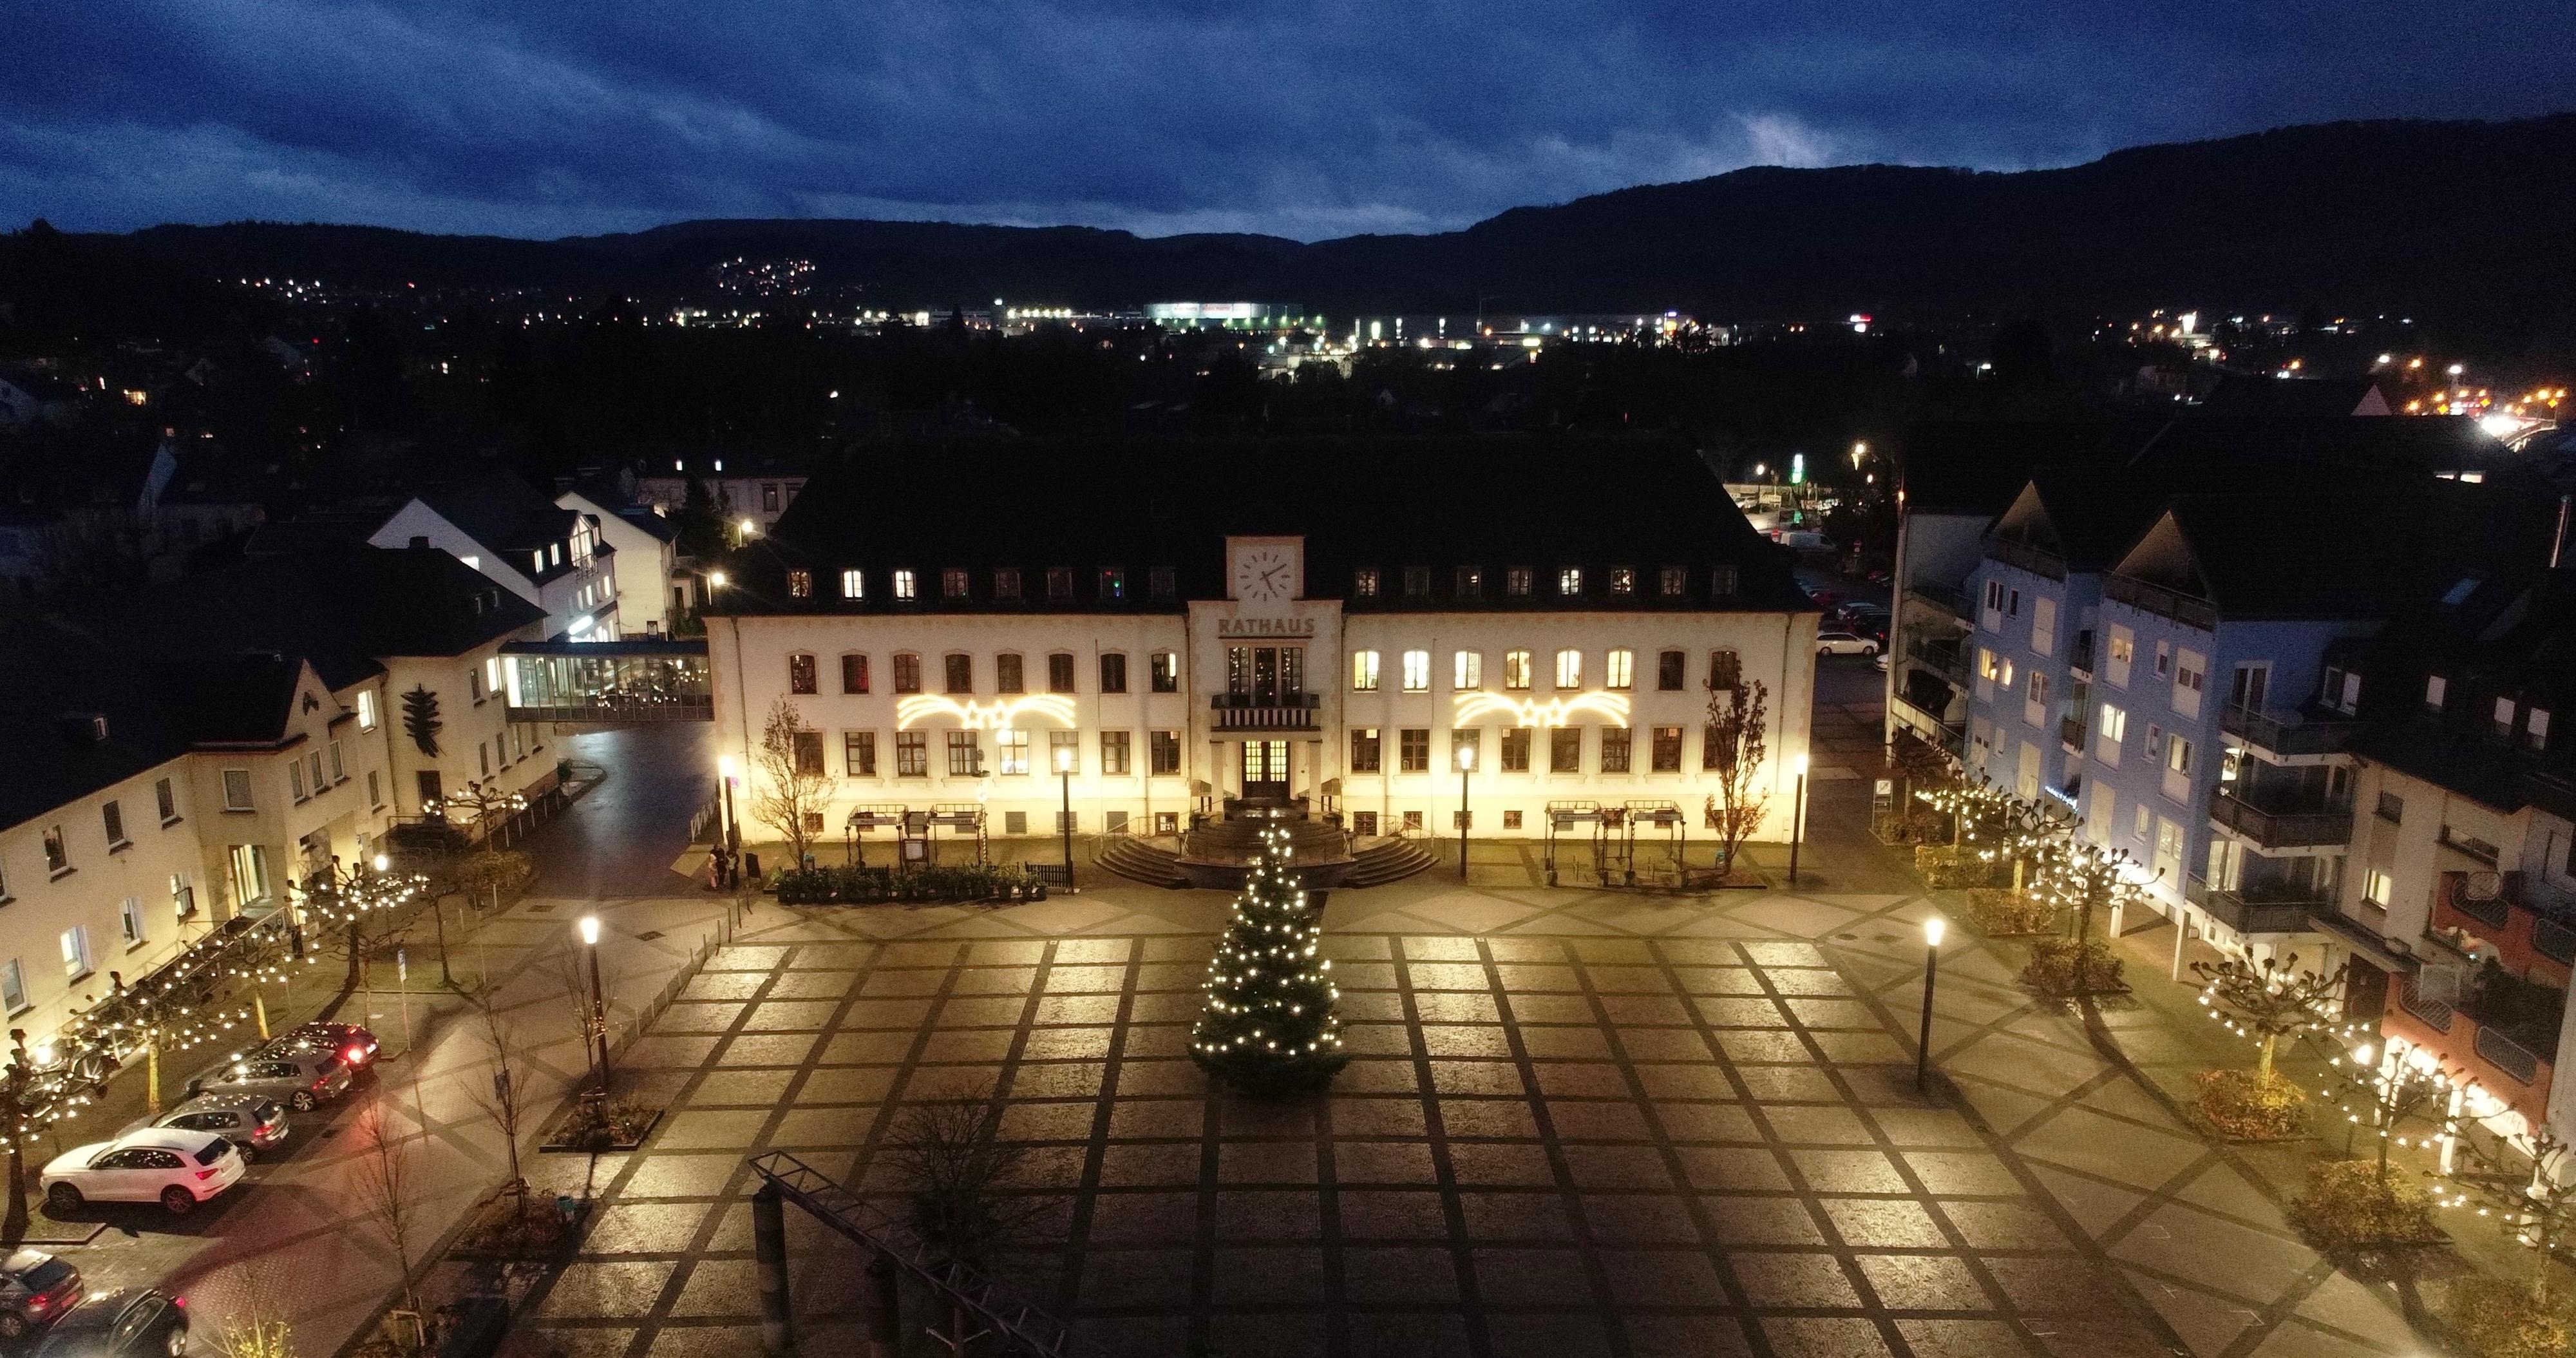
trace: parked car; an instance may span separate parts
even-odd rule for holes
[[[369,1029],[357,1024],[323,1021],[303,1023],[278,1036],[261,1049],[264,1053],[289,1054],[300,1052],[337,1052],[354,1073],[372,1068],[379,1049],[378,1039]]]
[[[1817,653],[1819,657],[1848,654],[1875,655],[1882,649],[1877,640],[1848,631],[1822,631],[1817,638]]]
[[[202,1202],[219,1195],[242,1177],[246,1161],[229,1140],[217,1134],[166,1128],[148,1128],[108,1141],[74,1148],[46,1165],[41,1176],[48,1206],[59,1215],[76,1211],[87,1201],[159,1202],[174,1215],[185,1215]]]
[[[85,1291],[80,1271],[69,1262],[36,1249],[21,1249],[0,1260],[0,1341],[15,1343],[42,1326],[56,1320],[80,1302]]]
[[[192,1077],[185,1088],[191,1098],[210,1093],[240,1096],[256,1095],[284,1101],[293,1110],[301,1113],[344,1094],[353,1081],[353,1070],[337,1051],[292,1051],[278,1055],[262,1051],[217,1063]]]
[[[1890,656],[1882,651],[1874,657],[1874,666],[1878,672],[1883,674],[1888,672],[1890,668]]]
[[[1819,588],[1810,592],[1811,600],[1822,608],[1833,611],[1839,611],[1845,600],[1846,596],[1842,590],[1830,588]]]
[[[144,1118],[123,1129],[130,1132],[153,1126],[185,1130],[211,1132],[228,1138],[249,1159],[286,1141],[290,1131],[285,1108],[276,1100],[262,1094],[215,1092],[193,1097],[156,1119]]]
[[[35,1353],[35,1358],[142,1358],[145,1354],[179,1358],[185,1354],[190,1325],[184,1298],[151,1289],[115,1289],[92,1297],[71,1310],[55,1326]]]

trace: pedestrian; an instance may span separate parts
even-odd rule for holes
[[[723,890],[723,873],[722,850],[720,846],[710,853],[708,864],[709,879],[707,889],[712,892],[719,892]]]

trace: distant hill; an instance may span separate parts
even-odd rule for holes
[[[2075,168],[2009,173],[1879,165],[1826,169],[1752,168],[1702,180],[1619,190],[1556,206],[1515,208],[1461,231],[1417,236],[1362,236],[1310,244],[1246,234],[1144,238],[1113,230],[822,220],[691,221],[634,233],[543,242],[312,225],[161,226],[115,238],[149,260],[215,275],[319,276],[337,282],[494,284],[667,297],[701,289],[707,265],[733,256],[812,258],[826,283],[865,285],[871,303],[903,308],[1004,298],[1101,308],[1183,298],[1294,301],[1325,311],[1471,311],[1480,297],[1503,312],[1680,309],[1730,320],[1832,316],[1851,311],[1942,319],[1966,313],[2053,312],[2184,302],[2237,306],[2316,306],[2556,328],[2576,311],[2576,114],[2498,123],[2379,121],[2297,127],[2213,141],[2133,148]]]

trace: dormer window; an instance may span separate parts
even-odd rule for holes
[[[2493,732],[2496,739],[2509,743],[2513,739],[2517,723],[2517,704],[2510,698],[2497,698],[2493,711]]]
[[[2526,711],[2523,743],[2532,751],[2544,751],[2547,747],[2547,739],[2550,717],[2549,709],[2533,707]]]
[[[1416,600],[1428,598],[1431,572],[1428,567],[1406,567],[1404,573],[1405,598]]]
[[[961,568],[950,568],[942,571],[942,593],[944,598],[950,600],[966,600],[969,594],[969,572]]]
[[[898,569],[893,572],[893,597],[899,601],[911,601],[917,597],[917,586],[915,572],[909,569]]]
[[[1678,598],[1684,595],[1686,588],[1686,569],[1681,567],[1663,567],[1660,573],[1660,593],[1663,598]]]
[[[1565,567],[1560,570],[1558,585],[1558,592],[1561,597],[1577,597],[1583,593],[1584,581],[1583,570],[1578,567]]]
[[[1625,567],[1618,567],[1611,570],[1609,576],[1609,593],[1615,597],[1627,597],[1633,595],[1635,583],[1635,573],[1633,568]]]
[[[542,573],[546,567],[545,555],[543,550],[532,552],[532,568],[535,572]]]
[[[2446,676],[2434,675],[2427,678],[2424,702],[2428,714],[2437,716],[2443,713],[2447,686]]]
[[[2352,714],[2357,710],[2358,698],[2362,677],[2358,672],[2349,672],[2339,666],[2328,666],[2325,671],[2319,701],[2322,706],[2346,714]]]
[[[1068,567],[1047,568],[1046,575],[1047,598],[1051,601],[1070,601],[1073,597],[1073,571]]]
[[[1720,565],[1712,568],[1711,592],[1713,598],[1730,599],[1735,596],[1738,586],[1738,568],[1733,565]]]
[[[563,556],[563,543],[552,543],[549,548],[549,552],[552,564],[558,565],[562,564]]]
[[[1474,567],[1458,567],[1455,573],[1455,596],[1459,601],[1481,599],[1481,571]]]
[[[1376,568],[1365,567],[1355,569],[1353,591],[1356,598],[1374,598],[1378,596],[1379,588],[1379,574]]]
[[[840,583],[842,597],[849,600],[862,600],[864,596],[864,573],[857,569],[847,569],[841,572]]]
[[[800,599],[812,597],[812,572],[802,569],[792,569],[787,572],[787,589],[790,597]]]
[[[1176,571],[1167,565],[1149,568],[1149,594],[1152,599],[1167,600],[1177,596]]]
[[[993,572],[993,593],[995,599],[1016,601],[1021,598],[1021,583],[1020,572],[1015,568],[996,568]]]
[[[1514,597],[1527,597],[1531,592],[1533,585],[1533,571],[1528,567],[1514,567],[1507,570],[1506,589],[1507,595]]]
[[[1098,574],[1098,599],[1104,602],[1125,600],[1125,579],[1123,570],[1115,568],[1101,568]]]

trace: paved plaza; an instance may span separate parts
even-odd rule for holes
[[[605,1206],[584,1246],[517,1338],[531,1352],[633,1357],[757,1350],[746,1153],[781,1148],[872,1193],[892,1191],[879,1156],[903,1102],[991,1089],[1003,1102],[1002,1133],[1034,1147],[1027,1186],[1050,1210],[998,1272],[1118,1355],[1537,1355],[2334,1355],[2407,1351],[2394,1306],[2326,1266],[2285,1228],[2276,1209],[2063,1017],[2037,1011],[1977,942],[1954,932],[1942,966],[1934,1056],[1956,1087],[1927,1100],[1912,1089],[1924,900],[1905,894],[1738,892],[1692,897],[1477,887],[1420,879],[1331,899],[1327,934],[1355,1058],[1326,1098],[1267,1106],[1212,1093],[1184,1051],[1225,897],[1115,887],[1008,909],[762,910],[626,1059],[630,1076],[673,1105],[644,1152],[599,1162]],[[806,1353],[854,1350],[860,1257],[790,1210],[795,1296]]]

